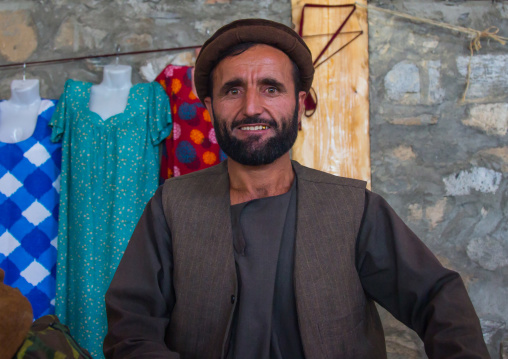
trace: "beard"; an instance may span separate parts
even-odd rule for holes
[[[235,161],[243,165],[254,166],[264,165],[272,163],[290,150],[296,140],[298,132],[298,105],[296,105],[291,119],[287,118],[282,118],[280,125],[273,119],[266,120],[257,116],[247,117],[241,120],[234,121],[228,129],[226,121],[218,118],[215,116],[212,103],[212,110],[215,121],[214,126],[216,138],[220,147],[226,155]],[[262,135],[251,135],[248,140],[240,140],[232,135],[232,129],[236,127],[244,125],[256,124],[258,123],[266,123],[275,131],[275,135],[267,140],[266,143],[259,143]]]

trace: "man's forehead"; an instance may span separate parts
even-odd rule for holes
[[[291,73],[291,60],[283,51],[265,44],[256,44],[251,47],[238,53],[226,57],[219,62],[213,71],[215,79],[218,74],[224,75],[226,73],[230,76],[234,76],[234,74],[239,72],[243,69],[247,68],[253,71],[262,71],[274,74],[271,76],[280,77]],[[287,71],[283,70],[287,67]]]

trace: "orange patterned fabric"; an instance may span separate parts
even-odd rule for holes
[[[217,143],[210,115],[204,106],[192,91],[192,67],[168,65],[157,77],[155,81],[159,82],[166,91],[170,100],[173,122],[173,130],[170,135],[165,141],[161,166],[161,178],[166,179],[178,176],[209,167],[219,163],[226,158],[225,154],[221,151]]]

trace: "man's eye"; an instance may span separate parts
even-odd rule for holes
[[[229,94],[233,95],[237,95],[239,94],[239,90],[236,88],[231,88],[233,89],[229,89],[228,92]]]
[[[270,87],[266,89],[267,93],[272,94],[276,94],[277,92],[277,88],[273,87]]]

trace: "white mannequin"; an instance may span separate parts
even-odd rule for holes
[[[103,120],[105,120],[124,111],[126,107],[130,90],[132,86],[131,78],[132,72],[132,67],[125,65],[107,65],[104,67],[103,80],[101,84],[91,86],[89,109],[93,112],[97,113]]]
[[[11,98],[0,103],[0,141],[6,143],[16,143],[27,139],[33,134],[37,121],[41,100],[39,92],[39,80],[35,79],[27,80],[14,80],[11,84]]]

